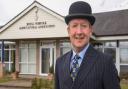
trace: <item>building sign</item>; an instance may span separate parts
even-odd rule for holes
[[[29,22],[25,24],[27,25],[19,27],[20,30],[29,29],[39,29],[48,28],[52,28],[56,26],[53,24],[48,24],[47,21],[42,21],[44,22]]]

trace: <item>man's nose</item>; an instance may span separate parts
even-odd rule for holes
[[[77,31],[76,29],[77,34],[81,34],[82,33],[82,29],[81,26],[78,26]]]

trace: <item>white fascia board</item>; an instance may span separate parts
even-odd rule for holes
[[[126,36],[113,36],[101,37],[96,37],[96,40],[100,40],[98,41],[103,40],[128,40],[128,35]]]
[[[96,37],[93,35],[90,37],[94,40],[96,40]]]
[[[4,41],[4,44],[15,44],[15,42],[9,41]],[[2,41],[0,41],[0,44],[2,44]]]

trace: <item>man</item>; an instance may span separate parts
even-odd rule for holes
[[[65,17],[65,21],[68,26],[67,29],[70,39],[72,47],[72,50],[64,55],[57,59],[56,63],[55,76],[55,89],[120,89],[118,74],[114,64],[112,58],[104,54],[99,52],[100,51],[95,50],[89,42],[91,36],[93,31],[92,29],[92,25],[93,25],[95,21],[95,17],[92,15],[92,11],[90,5],[87,3],[82,1],[78,1],[76,2],[75,2],[70,6],[69,13],[70,14]]]

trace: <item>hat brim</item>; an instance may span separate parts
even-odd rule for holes
[[[93,15],[83,14],[75,14],[71,15],[67,15],[65,18],[66,25],[67,23],[68,25],[70,21],[77,18],[87,19],[90,23],[92,25],[93,25],[95,21],[95,17]]]

